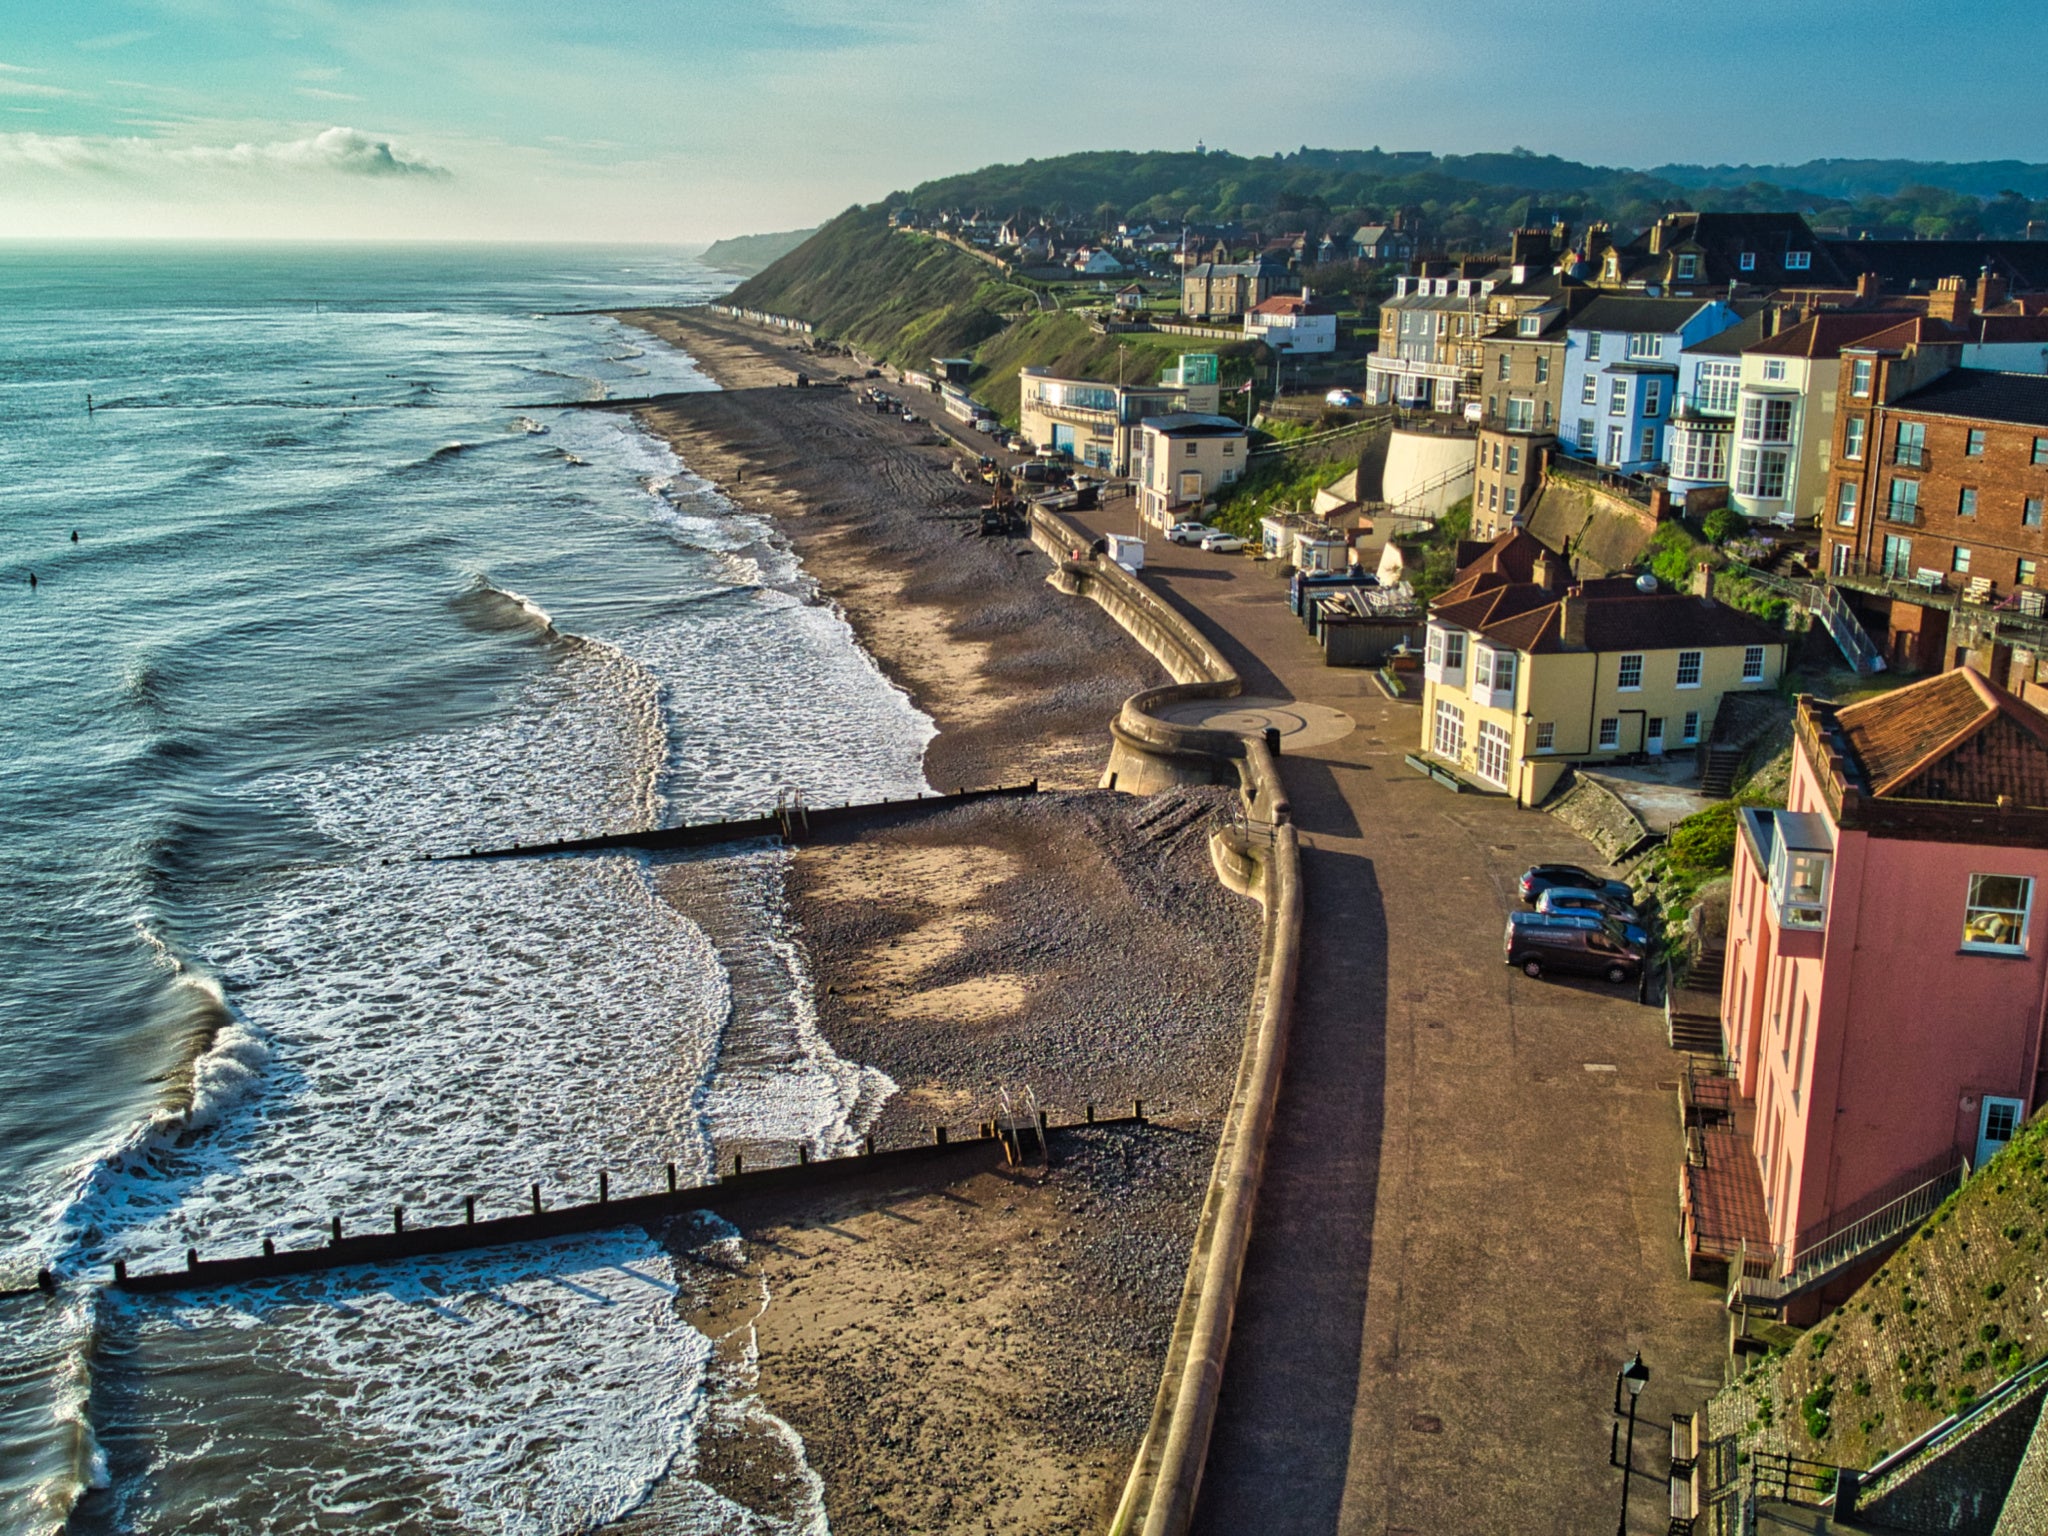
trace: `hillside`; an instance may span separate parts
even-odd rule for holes
[[[1837,1313],[1719,1395],[1711,1411],[1717,1429],[1740,1431],[1745,1448],[1781,1449],[1838,1465],[1866,1467],[1983,1394],[2001,1379],[2048,1354],[2048,1318],[2041,1299],[2048,1277],[2048,1121],[2036,1121],[1966,1183]]]
[[[699,258],[708,267],[741,276],[751,276],[800,246],[817,231],[813,229],[755,234],[721,239],[708,247]]]

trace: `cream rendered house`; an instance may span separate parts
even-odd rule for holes
[[[1194,518],[1220,487],[1238,479],[1244,473],[1249,439],[1244,425],[1225,415],[1182,413],[1144,420],[1139,430],[1137,478],[1140,510],[1145,523],[1164,530],[1184,518]]]
[[[1569,766],[1693,749],[1707,736],[1724,693],[1775,688],[1788,655],[1785,633],[1709,598],[1645,588],[1629,577],[1572,583],[1561,560],[1524,531],[1510,531],[1495,540],[1432,605],[1426,634],[1421,754],[1475,784],[1532,806],[1546,798]]]

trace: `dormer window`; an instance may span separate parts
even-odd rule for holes
[[[1810,269],[1811,263],[1811,251],[1787,251],[1784,262],[1785,268],[1789,271],[1802,271]]]
[[[1747,272],[1755,270],[1756,258],[1755,253],[1744,251],[1739,254],[1738,265],[1741,271]]]
[[[1520,318],[1519,325],[1519,334],[1523,336],[1535,336],[1541,333],[1542,319],[1537,315],[1527,315]]]
[[[1698,272],[1698,256],[1693,253],[1682,253],[1677,257],[1676,268],[1676,276],[1680,279],[1694,279]]]

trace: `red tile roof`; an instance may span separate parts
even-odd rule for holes
[[[1863,343],[1867,337],[1893,328],[1913,318],[1897,312],[1824,313],[1766,339],[1755,342],[1744,350],[1752,354],[1815,358],[1836,357],[1843,347]]]
[[[1876,797],[1991,805],[2004,801],[2017,807],[2048,807],[2048,719],[1973,670],[1965,667],[1836,711],[1835,720]]]

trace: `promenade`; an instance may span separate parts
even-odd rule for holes
[[[1664,1531],[1660,1423],[1719,1386],[1725,1323],[1714,1293],[1687,1282],[1676,1229],[1678,1057],[1664,1043],[1660,1012],[1636,1004],[1632,989],[1528,980],[1501,964],[1501,934],[1519,870],[1542,859],[1597,860],[1563,825],[1490,796],[1450,794],[1402,765],[1420,730],[1415,706],[1383,698],[1366,673],[1324,668],[1271,566],[1171,546],[1154,532],[1143,579],[1221,647],[1243,675],[1247,700],[1306,705],[1317,726],[1284,751],[1281,767],[1302,839],[1307,919],[1295,1025],[1196,1524],[1211,1533],[1562,1533],[1611,1529],[1620,1503],[1620,1473],[1607,1464],[1613,1373],[1636,1347],[1654,1373],[1643,1401],[1631,1530]],[[1076,520],[1092,532],[1134,532],[1131,502]],[[1326,710],[1343,712],[1356,727],[1332,740]]]

